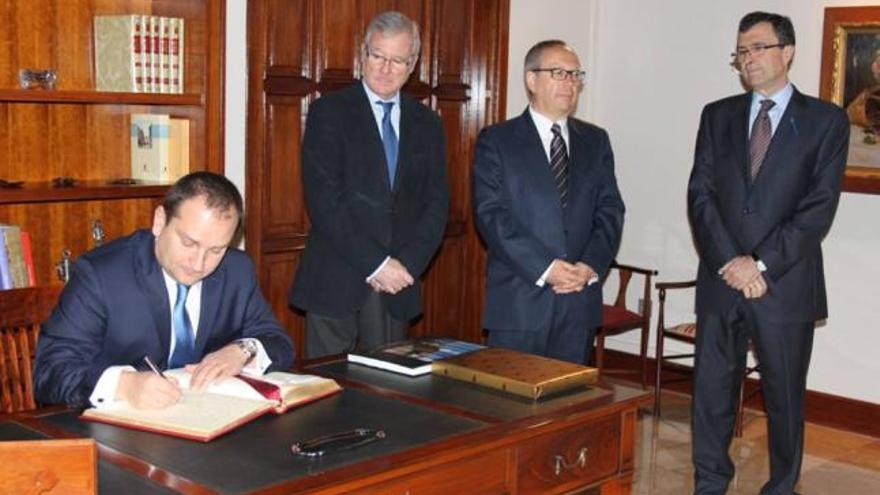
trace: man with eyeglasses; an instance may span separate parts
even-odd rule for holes
[[[849,126],[843,109],[800,93],[788,80],[788,71],[795,52],[795,33],[789,18],[776,14],[753,12],[741,18],[733,62],[749,92],[710,103],[703,109],[688,192],[688,212],[700,261],[696,292],[697,332],[693,411],[693,456],[696,494],[723,494],[735,472],[729,452],[749,339],[756,350],[769,425],[770,479],[761,489],[762,494],[792,494],[798,480],[803,452],[805,382],[811,353],[815,320],[827,318],[827,309],[821,243],[831,225],[838,202],[848,149]]]
[[[576,52],[561,40],[548,40],[535,44],[525,56],[524,79],[530,104],[520,116],[485,129],[479,135],[474,162],[474,203],[477,226],[488,248],[486,295],[483,324],[489,333],[488,344],[582,364],[591,351],[596,328],[601,324],[602,297],[600,279],[606,274],[619,245],[625,209],[615,179],[613,155],[607,133],[603,129],[572,117],[585,77]]]
[[[427,107],[399,91],[415,68],[420,48],[418,25],[400,12],[385,12],[372,19],[366,30],[361,55],[362,80],[345,89],[322,96],[309,109],[302,149],[302,179],[311,225],[308,241],[291,288],[290,304],[306,311],[306,347],[309,358],[367,349],[407,337],[408,322],[421,313],[421,294],[419,281],[441,241],[448,216],[449,196],[445,165],[445,134],[439,117]]]

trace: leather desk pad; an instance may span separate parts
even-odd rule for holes
[[[80,421],[73,412],[42,417],[44,421],[81,436],[94,438],[100,443],[222,493],[241,493],[263,488],[289,480],[318,474],[335,468],[412,448],[447,437],[485,427],[483,423],[353,389],[346,389],[340,394],[294,409],[283,415],[268,414],[208,443],[203,443],[96,423]],[[387,438],[353,450],[335,453],[312,460],[294,455],[290,449],[292,443],[356,428],[383,429]]]

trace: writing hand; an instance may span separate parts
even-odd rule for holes
[[[176,381],[172,378],[165,378],[151,371],[141,372],[125,371],[121,373],[115,396],[116,400],[125,400],[135,408],[146,409],[162,409],[170,406],[178,402],[182,396],[182,392]]]

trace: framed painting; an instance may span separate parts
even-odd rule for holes
[[[846,110],[851,126],[848,162],[843,187],[844,191],[880,194],[880,7],[842,7],[825,9],[820,86],[820,97],[840,106]]]

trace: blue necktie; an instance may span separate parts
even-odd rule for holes
[[[187,364],[196,363],[198,360],[195,354],[193,338],[193,331],[186,307],[186,300],[190,287],[179,283],[177,283],[177,297],[172,316],[172,322],[175,345],[174,351],[169,361],[169,368],[180,368]]]
[[[397,165],[398,149],[398,139],[391,121],[391,112],[394,102],[387,102],[379,101],[378,103],[382,105],[384,112],[382,120],[382,138],[389,178],[390,183],[393,189]]]

